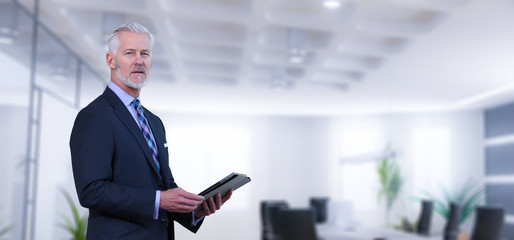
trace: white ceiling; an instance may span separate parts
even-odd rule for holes
[[[92,67],[108,80],[108,68],[105,62],[105,37],[119,22],[134,21],[141,23],[154,33],[156,40],[150,84],[142,91],[143,103],[151,109],[175,111],[233,113],[300,114],[333,114],[467,109],[494,105],[514,99],[514,0],[345,0],[341,8],[333,10],[323,8],[319,0],[88,0],[41,0],[41,17],[44,23]],[[58,65],[74,70],[75,66],[67,57],[59,57],[60,47],[41,36],[39,48],[40,71],[49,70]],[[30,37],[18,37],[20,48],[28,56],[23,62],[28,63]],[[290,53],[294,47],[305,53],[302,62],[297,63],[290,61]],[[4,45],[0,50],[15,57],[14,48]],[[32,10],[32,0],[21,0],[23,5]],[[98,88],[89,88],[94,96],[100,94]],[[55,85],[73,85],[62,80]],[[30,27],[19,34],[30,34]]]

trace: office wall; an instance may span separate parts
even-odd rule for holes
[[[503,105],[490,108],[484,111],[484,124],[485,132],[484,136],[485,162],[485,170],[487,185],[487,204],[494,206],[503,207],[508,217],[504,230],[504,237],[510,239],[514,239],[514,222],[511,220],[514,215],[514,210],[513,197],[512,193],[514,189],[514,162],[513,158],[514,150],[514,102]]]

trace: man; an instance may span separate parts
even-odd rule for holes
[[[194,233],[202,224],[204,217],[214,213],[230,198],[232,191],[222,198],[219,194],[212,198],[206,200],[201,196],[190,193],[178,187],[174,180],[169,166],[168,151],[163,124],[159,118],[141,106],[139,97],[142,87],[147,84],[152,61],[153,36],[146,28],[136,23],[129,23],[116,27],[108,41],[109,51],[106,56],[107,63],[111,71],[111,80],[103,94],[79,112],[74,124],[70,141],[72,164],[76,188],[81,205],[89,209],[87,239],[96,240],[135,239],[155,240],[174,239],[174,220]],[[202,210],[195,211],[200,204]]]

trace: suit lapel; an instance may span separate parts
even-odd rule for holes
[[[147,161],[152,167],[154,171],[162,180],[161,176],[153,159],[151,151],[144,136],[143,135],[139,127],[132,116],[122,102],[111,89],[107,88],[103,94],[107,100],[113,107],[114,112],[118,118],[125,126],[133,136],[140,147],[144,153]]]

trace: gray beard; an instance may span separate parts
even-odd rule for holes
[[[129,80],[130,75],[124,78],[122,77],[120,69],[116,59],[114,60],[115,66],[115,73],[116,75],[121,81],[124,85],[131,88],[140,89],[145,86],[148,82],[148,71],[146,74],[146,78],[144,82],[140,82],[134,83]],[[140,77],[139,75],[138,80],[140,80],[141,76]]]

